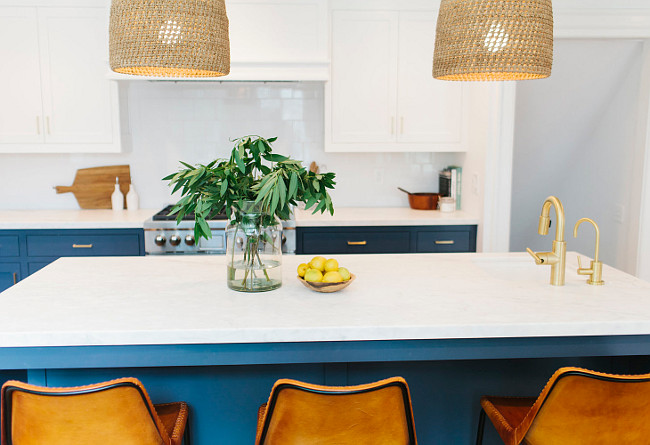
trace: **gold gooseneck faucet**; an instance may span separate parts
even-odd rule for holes
[[[578,254],[578,268],[577,273],[580,275],[587,275],[591,276],[587,280],[587,284],[594,285],[602,285],[605,283],[602,279],[602,262],[598,261],[599,253],[599,242],[600,234],[598,225],[591,218],[582,218],[576,222],[573,234],[574,238],[577,237],[577,232],[579,225],[583,222],[589,222],[594,226],[596,234],[596,239],[594,260],[591,261],[590,268],[582,268],[580,257]]]
[[[551,269],[550,284],[558,286],[564,285],[565,278],[566,243],[564,240],[565,216],[563,207],[561,202],[556,196],[548,196],[543,204],[538,226],[538,233],[541,235],[547,235],[550,224],[549,214],[551,205],[554,207],[557,219],[555,239],[552,244],[552,252],[534,252],[529,248],[525,249],[535,260],[536,264],[541,265],[550,265]]]

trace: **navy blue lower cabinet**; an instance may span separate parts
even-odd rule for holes
[[[467,252],[476,252],[476,225],[457,225],[455,226],[364,226],[354,227],[350,226],[330,227],[297,227],[297,254],[354,254],[403,253]]]
[[[16,257],[20,256],[19,247],[19,237],[16,235],[0,235],[0,257]]]
[[[322,253],[326,254],[349,253],[405,253],[409,251],[410,237],[409,231],[405,230],[368,230],[348,228],[345,230],[339,230],[333,231],[323,230],[304,233],[302,236],[302,247],[305,253]]]
[[[468,230],[466,226],[461,226],[458,228],[450,227],[446,227],[436,230],[431,229],[425,230],[418,230],[416,233],[416,252],[420,253],[465,252],[476,252],[476,231]]]
[[[139,256],[144,255],[144,229],[35,229],[31,230],[0,230],[0,292],[59,258],[69,256]]]
[[[106,256],[119,255],[136,256],[140,254],[140,248],[139,237],[137,233],[103,234],[76,232],[72,234],[42,234],[36,235],[28,234],[26,237],[27,253],[29,257],[56,256]]]
[[[21,277],[20,268],[20,263],[16,262],[10,263],[0,263],[0,292],[10,287],[15,284],[19,281]]]

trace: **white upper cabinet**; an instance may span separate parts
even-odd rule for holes
[[[441,81],[432,78],[432,67],[437,8],[426,10],[411,11],[401,10],[336,10],[332,12],[331,61],[331,82],[326,86],[325,151],[339,152],[442,151],[449,152],[466,151],[467,98],[462,83]]]
[[[0,144],[13,143],[24,144],[45,142],[42,127],[43,119],[41,95],[37,21],[35,8],[0,8],[0,39],[3,43],[0,47],[0,59],[3,60],[0,74]]]
[[[119,115],[116,84],[106,78],[108,54],[107,8],[67,8],[27,7],[23,8],[0,8],[0,39],[11,44],[0,45],[0,59],[7,61],[0,71],[0,95],[3,99],[0,114],[0,152],[33,153],[120,152]]]
[[[437,143],[444,149],[447,143],[450,147],[461,143],[463,114],[463,83],[437,80],[432,77],[433,54],[436,23],[436,13],[408,12],[399,12],[399,23],[398,76],[399,82],[397,93],[399,99],[397,113],[399,121],[398,141],[406,143]]]
[[[397,97],[396,93],[397,81],[397,51],[398,21],[396,15],[387,12],[345,11],[333,11],[332,53],[333,51],[331,108],[332,124],[332,144],[347,143],[385,143],[394,141],[395,135]]]

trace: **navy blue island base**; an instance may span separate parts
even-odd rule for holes
[[[190,408],[193,445],[238,444],[254,444],[257,407],[266,401],[271,387],[277,378],[291,378],[327,385],[347,385],[364,383],[396,375],[404,376],[411,389],[417,434],[420,444],[470,444],[474,441],[479,410],[478,399],[484,394],[536,396],[553,372],[561,366],[579,366],[614,373],[641,373],[650,371],[650,336],[602,336],[598,337],[555,337],[388,341],[314,342],[286,343],[43,347],[0,348],[0,379],[15,378],[46,386],[75,386],[126,376],[136,377],[142,381],[156,403],[175,400],[188,401]],[[500,444],[495,431],[488,426],[484,444]]]

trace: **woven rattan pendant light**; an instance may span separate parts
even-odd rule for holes
[[[176,77],[213,77],[227,75],[230,71],[230,49],[228,29],[228,21],[224,0],[113,0],[111,6],[109,35],[110,65],[112,70],[120,73],[147,76]]]
[[[433,77],[445,80],[515,80],[544,78],[550,76],[553,56],[553,21],[551,0],[441,0],[436,32],[433,68]]]

